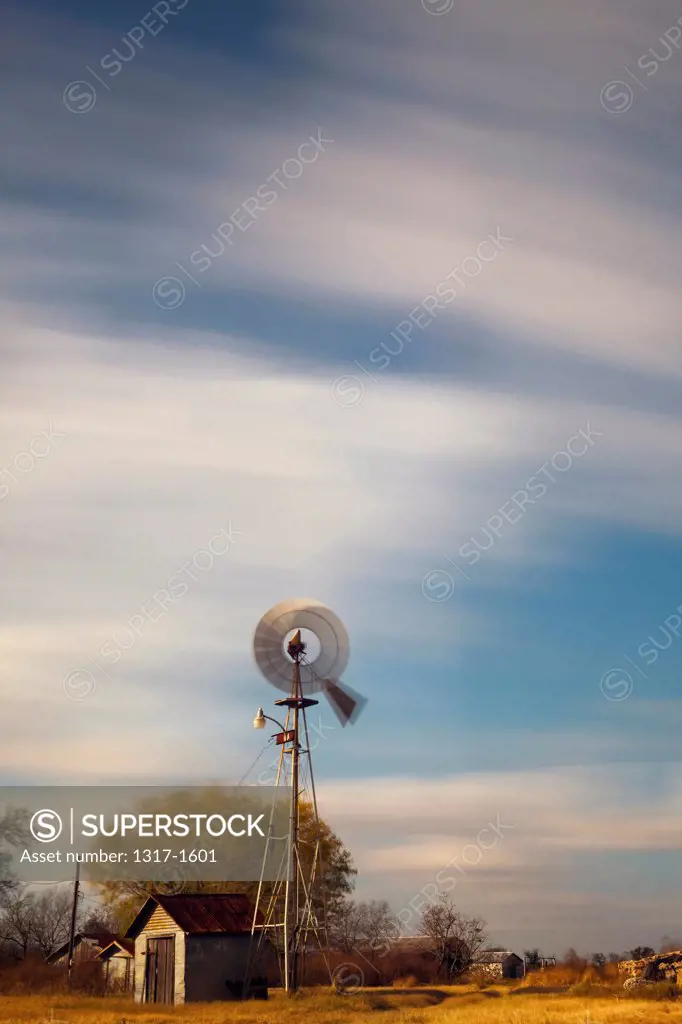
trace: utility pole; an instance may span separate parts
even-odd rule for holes
[[[80,864],[77,861],[74,885],[70,927],[67,966],[67,985],[71,985],[71,979],[74,956],[75,934],[77,911],[79,892],[79,882]]]

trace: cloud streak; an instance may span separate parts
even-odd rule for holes
[[[614,858],[628,886],[627,857],[658,864],[679,848],[680,781],[674,709],[663,701],[603,700],[597,685],[604,670],[597,627],[590,633],[570,723],[550,721],[552,694],[525,710],[523,726],[502,720],[495,701],[537,667],[542,641],[533,628],[533,649],[510,654],[508,641],[539,571],[545,572],[549,623],[589,596],[570,593],[569,572],[588,574],[607,539],[617,549],[608,571],[625,579],[636,537],[678,551],[682,500],[682,418],[679,407],[679,190],[674,90],[682,65],[673,53],[630,109],[615,118],[599,103],[600,89],[651,47],[651,16],[645,5],[582,0],[569,9],[462,0],[440,17],[409,0],[323,5],[301,0],[284,20],[268,22],[259,38],[282,62],[266,68],[239,55],[231,61],[191,30],[191,8],[161,32],[121,30],[17,11],[1,44],[12,102],[1,113],[6,179],[0,244],[2,581],[2,771],[7,778],[109,781],[166,775],[238,778],[255,753],[246,732],[264,691],[250,658],[251,631],[265,609],[289,595],[314,594],[341,614],[355,647],[349,682],[372,696],[363,730],[320,746],[325,805],[374,885],[382,863],[397,900],[473,838],[495,813],[509,814],[516,831],[469,873],[462,897],[492,913],[502,935],[555,935],[559,913],[569,930],[607,910],[624,929],[665,920],[664,899],[648,910],[638,895],[615,907],[600,858]],[[230,520],[243,532],[238,544],[155,622],[140,609]],[[509,501],[585,422],[603,437],[518,518]],[[451,573],[484,528],[494,538],[479,574],[447,602],[423,600],[425,572]],[[471,685],[492,694],[486,730],[449,696],[455,659],[485,653]],[[83,117],[68,112],[62,89],[106,54],[121,64]],[[427,690],[437,669],[449,673],[432,696],[445,709],[428,737],[412,735],[415,683]],[[105,677],[71,676],[112,637],[128,640],[136,639]],[[562,624],[547,678],[559,677],[576,638]],[[457,715],[460,762],[495,771],[452,774],[449,714]],[[67,437],[46,458],[32,442],[50,421]],[[316,124],[335,141],[301,174]],[[490,250],[480,242],[496,227],[513,242],[478,273]],[[654,35],[673,25],[673,4],[661,0]],[[393,737],[413,743],[410,781]]]

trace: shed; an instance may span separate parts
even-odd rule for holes
[[[134,942],[127,938],[120,938],[113,941],[106,946],[95,956],[95,960],[103,963],[104,976],[107,987],[118,989],[128,992],[133,991],[134,977]]]
[[[74,964],[94,960],[99,953],[113,942],[117,940],[117,936],[109,932],[77,932],[74,937]],[[68,940],[46,957],[46,963],[60,965],[65,967],[67,965],[69,949]]]
[[[472,969],[472,973],[481,974],[494,978],[521,979],[525,976],[525,964],[523,959],[511,951],[507,950],[486,950],[480,954],[475,965]]]
[[[136,1002],[149,1003],[182,1004],[188,1002],[226,1000],[240,997],[247,970],[253,918],[253,906],[245,894],[181,894],[177,895],[151,895],[141,908],[126,933],[126,938],[134,940],[134,997]]]

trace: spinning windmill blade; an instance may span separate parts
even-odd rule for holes
[[[303,657],[299,664],[302,695],[324,692],[342,727],[355,721],[367,701],[364,697],[342,682],[340,678],[348,663],[350,648],[348,636],[342,623],[331,610],[316,600],[308,599],[289,599],[271,608],[259,622],[254,635],[254,657],[261,672],[272,685],[288,694],[291,690],[292,661],[285,652],[286,637],[295,630],[307,629],[317,637],[321,649],[312,662]]]

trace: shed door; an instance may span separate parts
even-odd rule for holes
[[[503,976],[504,976],[510,979],[518,979],[523,977],[523,965],[517,960],[510,957],[505,962],[503,968]]]
[[[171,936],[162,938],[147,938],[147,947],[145,983],[145,1001],[149,1003],[159,1003],[174,1004],[174,988],[175,938]]]

